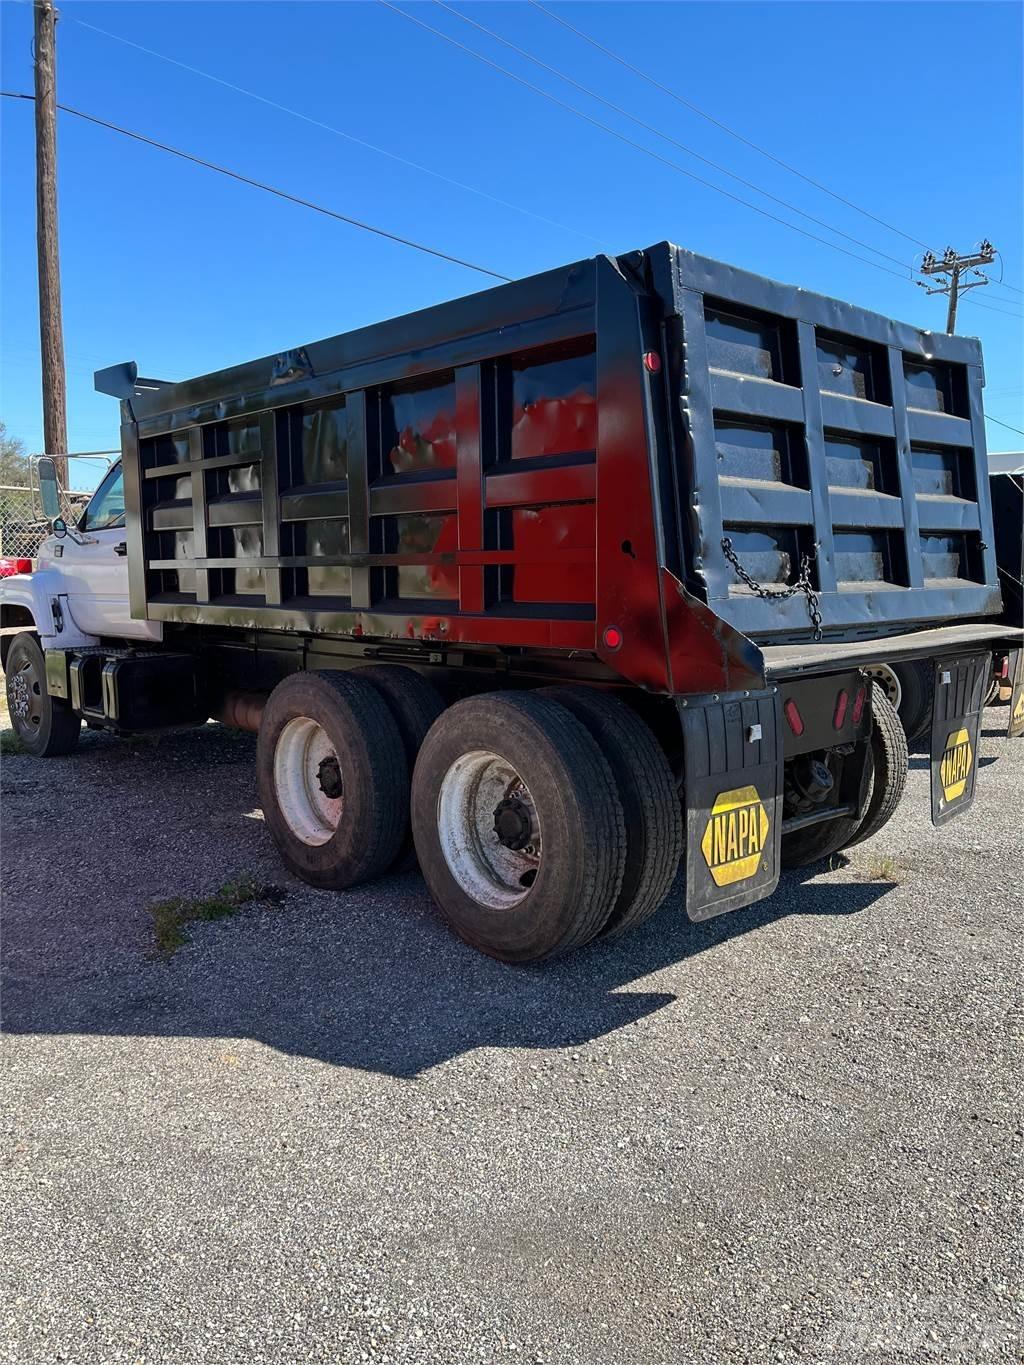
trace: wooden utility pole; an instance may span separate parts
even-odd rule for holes
[[[45,453],[57,455],[57,471],[62,487],[68,486],[66,383],[62,319],[57,207],[56,128],[56,49],[55,40],[56,10],[52,0],[34,0],[34,57],[37,206],[37,236],[43,415]]]
[[[922,275],[939,277],[939,284],[933,288],[922,285],[929,294],[940,293],[947,294],[949,298],[946,332],[952,335],[955,329],[958,300],[961,294],[972,288],[988,284],[990,280],[978,267],[992,264],[996,250],[986,238],[975,253],[960,255],[951,247],[947,248],[942,258],[938,258],[931,252],[927,252],[920,268]],[[976,278],[963,282],[961,277],[968,271]]]

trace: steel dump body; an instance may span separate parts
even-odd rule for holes
[[[170,623],[392,642],[442,653],[452,647],[555,651],[599,659],[617,676],[662,694],[706,693],[764,686],[766,650],[811,643],[814,598],[820,614],[822,664],[834,646],[957,622],[995,620],[1001,611],[982,423],[982,359],[977,341],[927,332],[661,244],[617,259],[601,257],[176,385],[136,380],[133,366],[102,372],[97,386],[121,397],[132,615]],[[806,562],[810,590],[767,598],[743,581],[736,565],[770,593],[793,583]]]

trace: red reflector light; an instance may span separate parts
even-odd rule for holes
[[[616,650],[620,648],[623,642],[623,635],[620,629],[613,626],[608,626],[603,633],[603,642],[606,648],[612,650]]]
[[[655,352],[649,351],[644,354],[643,361],[646,369],[653,374],[660,372],[661,366],[661,360],[659,355]]]
[[[794,735],[799,736],[803,734],[804,730],[804,723],[795,700],[791,698],[784,704],[784,713],[791,730]]]
[[[1009,679],[1009,656],[1004,656],[1000,670],[1000,677],[1004,679]]]
[[[854,702],[852,717],[854,724],[859,724],[863,714],[867,693],[866,686],[862,684],[858,689]]]
[[[845,689],[841,689],[838,695],[834,712],[833,721],[833,729],[840,730],[844,723],[848,707],[849,699],[848,693]]]
[[[0,577],[6,577],[21,573],[32,573],[32,560],[27,558],[0,557]]]

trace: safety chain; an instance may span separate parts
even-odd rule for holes
[[[758,597],[765,600],[784,600],[801,593],[805,596],[808,614],[813,628],[813,638],[816,642],[822,639],[822,618],[818,597],[811,584],[810,571],[821,543],[816,542],[810,552],[804,554],[801,558],[799,575],[793,584],[775,588],[766,587],[753,578],[741,564],[733,548],[731,538],[725,535],[720,542],[726,561],[731,565],[739,579]]]

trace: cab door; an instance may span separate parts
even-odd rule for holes
[[[160,638],[161,628],[158,623],[136,620],[130,617],[124,494],[122,465],[118,462],[110,470],[93,495],[78,524],[76,537],[68,533],[58,541],[62,577],[66,586],[68,607],[75,625],[84,632],[106,637],[155,640]]]

